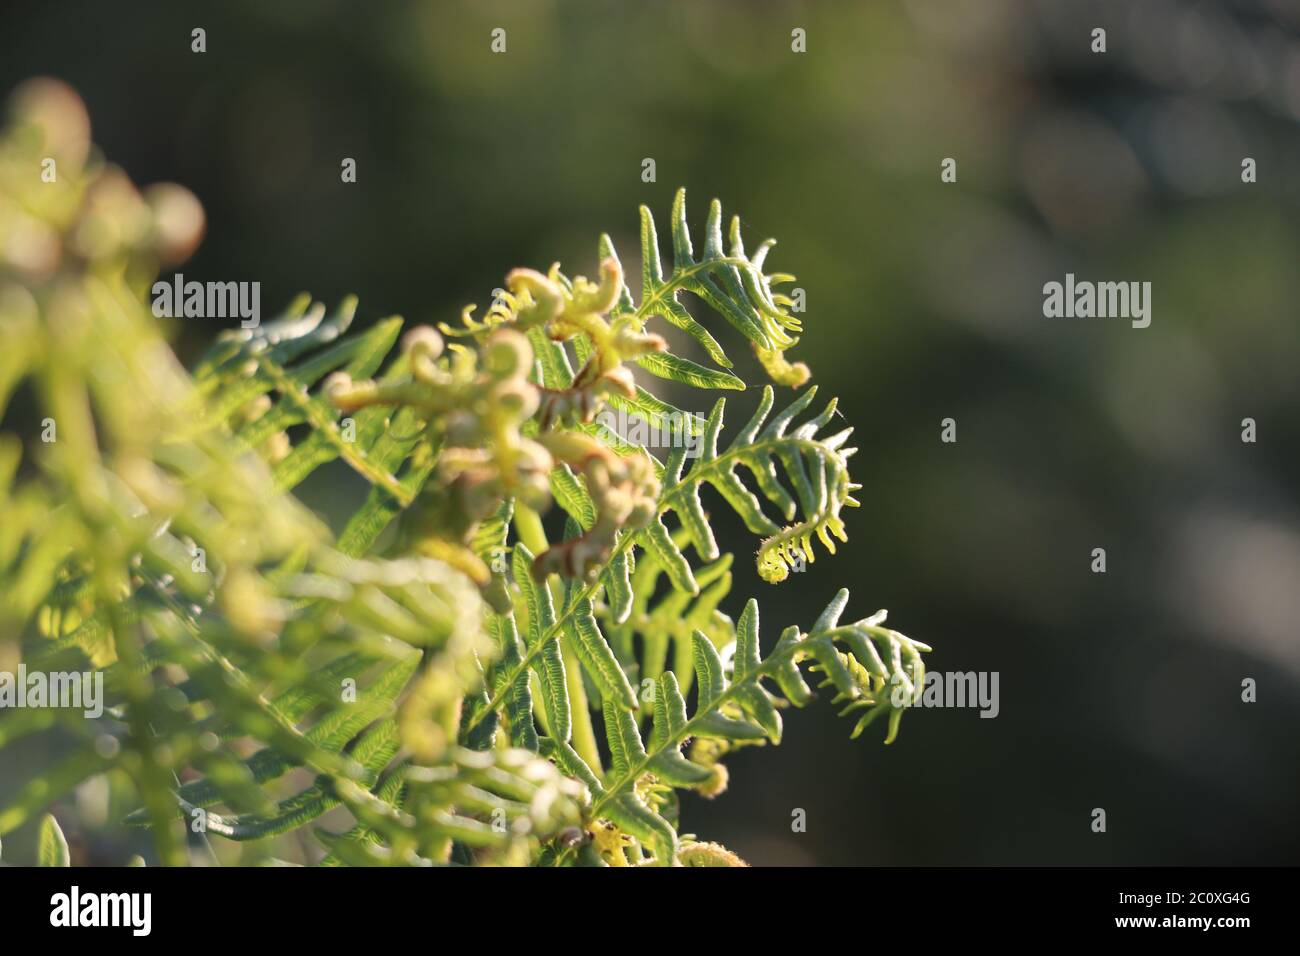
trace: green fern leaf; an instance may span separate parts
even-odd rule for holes
[[[741,517],[751,532],[766,536],[758,551],[759,574],[771,583],[784,579],[798,557],[814,560],[810,539],[815,536],[834,554],[834,539],[845,540],[841,508],[858,506],[851,493],[859,487],[850,480],[846,461],[854,451],[843,448],[849,429],[823,439],[817,434],[835,411],[833,402],[818,417],[791,430],[789,425],[811,402],[817,390],[811,389],[770,421],[766,421],[774,399],[769,385],[753,418],[721,453],[717,447],[726,403],[720,398],[709,417],[700,454],[684,475],[685,449],[675,449],[666,464],[662,509],[675,511],[701,559],[714,560],[719,554],[699,492],[705,484],[711,485]],[[661,560],[677,588],[695,593],[699,588],[662,521],[649,527],[645,544]],[[804,520],[782,528],[764,513],[761,502],[736,473],[742,466],[750,472],[759,491],[790,520],[801,507]],[[793,496],[781,482],[778,462],[795,490]]]
[[[769,656],[762,660],[758,647],[758,604],[751,598],[739,623],[731,678],[712,640],[697,631],[692,639],[698,695],[695,713],[687,719],[684,699],[672,672],[663,673],[657,683],[654,720],[648,746],[643,744],[633,716],[620,708],[605,708],[606,736],[614,764],[598,790],[589,815],[594,819],[607,819],[650,845],[658,863],[671,863],[676,831],[644,802],[636,786],[648,774],[668,787],[703,787],[713,780],[713,771],[682,756],[680,747],[691,737],[712,737],[730,746],[761,741],[779,742],[782,731],[775,698],[763,681],[773,681],[791,704],[802,705],[811,696],[798,670],[804,660],[826,673],[841,695],[867,711],[862,720],[890,711],[890,742],[897,728],[897,719],[925,674],[920,655],[929,647],[881,626],[882,614],[843,626],[839,622],[849,594],[842,589],[806,635],[794,627],[787,628]],[[569,748],[555,748],[553,753],[565,771],[586,780],[596,777]],[[903,706],[894,704],[894,689],[899,688]],[[855,664],[859,675],[856,679],[845,661]]]
[[[525,642],[529,657],[533,658],[531,666],[539,681],[548,735],[566,742],[572,738],[572,718],[564,662],[561,655],[554,607],[549,589],[535,581],[532,572],[533,556],[522,543],[516,543],[513,556],[514,576],[527,610],[527,637]]]
[[[38,865],[42,867],[67,867],[71,865],[68,845],[65,837],[56,819],[50,814],[46,814],[41,821],[38,838]]]
[[[624,620],[618,621],[610,607],[605,613],[606,629],[610,643],[633,684],[638,685],[647,680],[657,681],[667,666],[670,647],[674,653],[671,669],[683,693],[689,691],[694,679],[692,636],[695,631],[703,631],[719,647],[728,645],[735,637],[734,624],[718,608],[729,592],[732,584],[731,566],[734,558],[729,553],[693,572],[700,590],[695,594],[675,588],[659,589],[658,583],[665,569],[654,555],[646,555],[637,564],[632,580],[633,604]],[[683,528],[672,534],[678,547],[687,535]],[[650,701],[648,697],[642,704],[643,712],[649,713]],[[635,649],[639,639],[640,653]]]
[[[634,710],[637,705],[636,696],[612,649],[602,633],[594,615],[589,601],[585,599],[574,599],[573,613],[569,616],[566,628],[584,671],[595,684],[605,705],[627,710]]]
[[[660,378],[681,383],[702,389],[716,389],[745,390],[745,384],[743,380],[734,375],[724,371],[711,370],[687,359],[681,358],[668,353],[652,353],[638,359],[638,364],[647,371]]]

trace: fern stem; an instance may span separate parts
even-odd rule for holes
[[[561,654],[565,667],[567,689],[572,703],[571,731],[575,750],[582,757],[598,776],[602,776],[602,767],[591,715],[591,707],[587,696],[580,662],[572,646],[572,642],[567,634],[560,638]]]
[[[578,593],[576,598],[558,615],[554,625],[546,631],[499,683],[499,689],[492,694],[486,706],[482,707],[468,723],[465,729],[466,734],[479,725],[488,714],[498,709],[520,675],[527,672],[551,640],[559,636],[565,626],[573,617],[584,601],[589,601],[602,584],[598,573]],[[611,551],[610,560],[630,547],[639,534],[625,534]]]
[[[548,548],[549,543],[540,516],[535,510],[525,503],[515,500],[513,521],[520,538],[523,542],[534,555],[540,554]]]
[[[634,313],[638,321],[643,323],[648,315],[658,314],[658,310],[654,310],[651,306],[669,300],[684,288],[686,281],[698,274],[709,272],[721,265],[748,267],[752,264],[744,258],[728,256],[704,260],[687,267],[677,270],[651,293],[645,297]]]
[[[681,728],[680,733],[666,736],[657,746],[647,747],[645,758],[631,765],[623,775],[609,784],[604,793],[594,800],[590,812],[591,820],[600,819],[601,811],[613,800],[623,795],[643,775],[649,771],[652,760],[671,747],[680,747],[683,742],[695,735],[694,730],[710,716],[719,712],[723,705],[737,698],[741,690],[757,685],[762,678],[774,676],[778,666],[783,664],[802,649],[796,642],[784,653],[776,653],[745,674],[742,679],[733,681],[707,708],[700,708]],[[564,854],[572,852],[571,847]]]
[[[581,665],[566,634],[560,637],[560,648],[566,676],[565,682],[572,705],[572,725],[573,747],[598,774],[601,763],[586,690],[582,678]],[[541,519],[536,511],[524,503],[515,501],[514,520],[521,541],[535,554],[540,554],[548,548],[549,544]],[[548,580],[553,599],[558,605],[563,606],[564,591]],[[490,706],[483,713],[492,712]]]
[[[732,682],[708,708],[700,708],[682,727],[675,739],[669,735],[657,747],[647,748],[646,757],[631,766],[621,777],[611,782],[604,793],[594,801],[591,811],[592,820],[599,818],[600,811],[612,800],[619,796],[649,770],[653,759],[671,746],[678,746],[695,734],[691,730],[737,696],[737,691],[753,684],[763,677],[771,676],[771,664],[785,662],[785,656],[774,655],[746,674],[741,680]],[[799,646],[795,644],[790,653],[797,651]]]
[[[659,515],[673,507],[672,503],[676,496],[693,486],[703,483],[706,479],[704,472],[709,471],[720,472],[730,470],[719,466],[732,460],[743,461],[743,456],[769,448],[788,447],[793,446],[804,452],[823,450],[824,446],[815,440],[795,437],[790,434],[766,439],[740,448],[726,451],[707,461],[697,463],[688,475],[662,494]]]

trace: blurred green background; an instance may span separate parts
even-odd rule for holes
[[[413,322],[453,321],[466,302],[485,307],[508,268],[563,262],[567,272],[595,273],[597,234],[609,230],[635,276],[637,204],[649,204],[663,228],[674,188],[685,185],[694,230],[712,196],[740,215],[750,243],[777,236],[770,267],[795,273],[807,295],[806,340],[795,352],[856,428],[862,508],[848,515],[849,545],[777,588],[763,584],[742,559],[727,612],[758,595],[768,647],[785,624],[809,624],[839,585],[851,587],[855,615],[888,606],[894,626],[935,646],[931,669],[1000,671],[1001,715],[982,721],[975,710],[913,711],[888,749],[875,730],[856,742],[825,701],[787,719],[786,743],[733,756],[730,791],[713,802],[686,797],[682,829],[724,843],[755,864],[1133,864],[1296,863],[1300,858],[1300,384],[1300,5],[1282,0],[1194,3],[1157,0],[826,2],[265,2],[108,4],[7,4],[0,33],[0,91],[36,74],[63,78],[86,99],[98,144],[139,183],[172,179],[195,191],[208,212],[208,238],[182,270],[190,279],[259,280],[267,313],[304,288],[328,303],[355,291],[368,321],[397,312]],[[1046,320],[1041,286],[1069,272],[1091,280],[1151,281],[1154,321],[1141,331],[1120,320]],[[362,487],[343,467],[315,480],[303,497],[327,515]],[[197,319],[177,329],[177,347],[191,359],[217,329]],[[720,537],[743,557],[757,544],[717,506]],[[92,863],[97,841],[118,838],[87,825],[69,835]],[[706,412],[715,396],[685,391],[670,395],[681,407]],[[23,782],[13,766],[0,768],[0,798]],[[1108,574],[1090,573],[1092,548],[1107,548]],[[358,183],[340,183],[341,158],[357,159]],[[1107,29],[1107,54],[1089,52],[1093,27]],[[757,398],[753,390],[731,401],[733,423]],[[1090,832],[1092,808],[1107,809],[1108,833]],[[957,419],[958,443],[939,442],[944,417]],[[1258,443],[1240,442],[1242,418],[1258,421]],[[507,53],[490,53],[492,28],[507,29]],[[944,157],[958,160],[958,182],[939,182]],[[208,52],[190,53],[190,29],[202,26]],[[1240,182],[1245,156],[1258,161],[1258,183]],[[791,53],[792,28],[807,30],[807,53]],[[1258,681],[1258,703],[1240,701],[1245,677]],[[793,809],[807,811],[807,833],[790,832]],[[656,159],[657,183],[640,181],[645,157]]]

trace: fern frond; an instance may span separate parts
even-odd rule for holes
[[[675,449],[666,463],[661,511],[675,511],[699,556],[706,561],[715,560],[720,553],[699,493],[705,483],[717,490],[753,533],[766,536],[758,551],[758,571],[765,580],[776,583],[787,576],[789,563],[801,555],[813,561],[810,543],[814,534],[834,554],[834,539],[846,540],[840,510],[859,505],[851,493],[859,487],[850,480],[846,461],[855,450],[843,447],[851,428],[823,438],[818,435],[836,412],[833,401],[816,417],[792,428],[792,422],[809,406],[817,391],[813,387],[768,422],[774,396],[769,385],[753,417],[722,452],[718,446],[726,402],[720,398],[709,417],[699,457],[683,472],[686,461],[685,449]],[[676,588],[694,593],[699,589],[686,562],[660,520],[646,535],[648,548],[662,560]],[[748,469],[759,492],[789,520],[802,512],[803,520],[782,528],[764,513],[760,500],[738,476],[737,467]],[[793,495],[780,480],[779,463],[793,489]]]
[[[762,269],[773,240],[764,241],[752,257],[746,256],[738,217],[732,217],[729,231],[730,249],[723,249],[721,202],[711,201],[705,227],[705,243],[697,260],[686,220],[685,190],[679,188],[672,206],[673,271],[664,276],[653,217],[647,206],[641,206],[642,298],[632,314],[641,322],[658,315],[695,339],[715,363],[727,370],[733,366],[718,342],[676,299],[679,292],[691,293],[746,337],[760,354],[777,355],[794,346],[799,340],[790,333],[801,331],[801,323],[778,302],[772,291],[773,280],[793,278],[767,276]],[[777,383],[798,387],[808,380],[808,368],[800,364],[779,368],[775,363],[764,362]],[[641,365],[659,377],[696,384],[676,371],[643,359]]]
[[[774,396],[769,386],[756,413],[724,451],[717,450],[725,405],[720,399],[709,418],[700,456],[684,476],[685,449],[675,449],[666,463],[658,516],[642,531],[623,533],[603,568],[582,586],[572,590],[566,607],[557,616],[548,590],[520,578],[532,574],[531,556],[516,546],[515,578],[529,603],[530,618],[541,625],[532,631],[524,654],[501,666],[490,701],[467,720],[467,727],[475,728],[508,699],[519,699],[513,689],[520,678],[545,655],[548,662],[542,672],[545,713],[569,713],[562,705],[563,667],[556,642],[562,632],[586,638],[583,645],[606,661],[619,658],[615,648],[590,613],[591,603],[600,589],[618,596],[621,585],[609,583],[613,574],[620,576],[634,545],[644,546],[652,567],[667,575],[677,591],[698,595],[702,587],[679,544],[689,538],[702,559],[716,561],[720,556],[699,493],[705,483],[715,487],[755,533],[772,536],[759,550],[760,569],[770,581],[780,579],[773,569],[779,557],[789,553],[789,540],[807,549],[811,534],[843,536],[840,508],[855,505],[845,461],[853,450],[842,449],[848,430],[823,439],[817,436],[835,412],[833,402],[817,417],[793,427],[792,423],[816,397],[813,388],[769,421]],[[590,521],[591,508],[580,483],[552,474],[557,498],[579,524]],[[759,489],[790,518],[802,508],[805,519],[784,530],[764,514],[760,500],[743,483],[735,469],[743,464]],[[669,509],[678,514],[683,526],[674,534],[661,519]],[[596,667],[590,665],[585,672],[605,693],[610,686]],[[619,611],[631,609],[623,596],[610,599]],[[778,461],[794,491],[788,491],[779,479]],[[615,693],[621,707],[634,708],[620,689]],[[559,739],[567,743],[570,724],[565,721]],[[627,634],[618,639],[627,660]],[[697,606],[707,610],[717,593]],[[658,643],[650,660],[657,668]]]
[[[403,764],[372,794],[361,786],[346,783],[339,788],[340,797],[361,823],[346,834],[334,835],[318,829],[315,834],[332,850],[324,865],[347,862],[357,865],[424,864],[447,861],[436,854],[454,844],[466,862],[522,865],[529,861],[534,846],[578,825],[590,794],[578,783],[561,775],[551,763],[526,750],[511,749],[483,752],[457,748],[446,763],[435,768]],[[424,835],[421,842],[412,837],[417,831]]]
[[[728,850],[678,834],[678,790],[716,795],[727,782],[719,757],[731,748],[781,739],[780,707],[812,697],[799,667],[819,673],[858,734],[884,716],[888,742],[922,678],[921,645],[883,626],[883,614],[842,626],[843,591],[807,634],[789,627],[765,659],[759,654],[757,605],[751,599],[737,623],[725,614],[733,558],[718,547],[701,492],[710,485],[758,537],[758,571],[770,582],[845,536],[841,509],[854,505],[846,430],[824,436],[836,406],[807,418],[815,388],[775,415],[769,385],[752,420],[722,448],[723,400],[703,424],[637,383],[631,369],[698,389],[741,390],[745,384],[702,317],[709,312],[744,337],[774,382],[802,386],[808,370],[785,357],[802,331],[780,286],[793,277],[765,272],[770,240],[747,254],[735,216],[724,244],[721,204],[711,203],[698,247],[687,228],[684,191],[672,203],[672,270],[664,270],[652,215],[641,209],[642,282],[637,302],[609,236],[600,237],[598,279],[515,268],[481,320],[467,310],[450,346],[429,327],[406,332],[396,317],[354,332],[355,297],[330,310],[302,294],[275,320],[223,333],[190,374],[173,359],[143,293],[158,261],[179,262],[190,248],[158,227],[159,212],[113,167],[61,160],[57,190],[29,176],[0,176],[0,206],[58,239],[41,270],[0,250],[0,416],[21,387],[36,397],[43,426],[58,427],[24,463],[20,436],[0,435],[0,623],[29,668],[92,670],[103,679],[103,720],[48,707],[0,714],[0,746],[59,733],[64,750],[0,806],[0,835],[37,820],[40,861],[66,866],[68,844],[47,808],[87,780],[110,772],[134,794],[128,825],[148,827],[162,864],[186,863],[182,824],[201,820],[208,835],[246,844],[312,828],[328,849],[325,864],[739,864]],[[292,493],[329,462],[341,462],[366,479],[367,492],[336,538]],[[20,101],[20,130],[0,133],[7,170],[38,168],[42,135],[71,96],[48,88]],[[660,459],[596,421],[608,406],[701,439],[696,460],[681,446]],[[710,364],[673,354],[649,325],[657,316],[696,341]],[[554,502],[569,517],[562,536],[549,542],[541,513]],[[342,834],[312,826],[336,808],[353,818]],[[91,231],[104,241],[85,249],[76,240]],[[255,855],[278,862],[283,842]],[[118,214],[131,228],[102,228]]]
[[[192,815],[200,807],[249,803],[247,787],[264,785],[302,764],[322,771],[313,785],[269,808],[241,814],[205,813],[207,831],[234,841],[273,836],[306,824],[340,803],[339,788],[350,784],[371,787],[402,744],[407,751],[436,763],[456,731],[440,716],[474,680],[472,666],[488,648],[481,643],[476,589],[456,572],[430,559],[353,561],[321,567],[330,576],[308,575],[286,582],[286,594],[323,601],[353,629],[352,647],[360,648],[313,670],[315,680],[280,669],[274,680],[290,684],[284,693],[253,707],[205,676],[208,671],[183,656],[177,659],[194,676],[187,696],[192,707],[210,693],[221,708],[194,728],[195,736],[252,734],[270,745],[242,762],[218,763],[196,755],[195,764],[216,771],[180,787],[176,795],[176,814]],[[374,678],[352,700],[340,699],[339,683],[353,682],[378,665]],[[438,649],[417,673],[420,657],[411,644]],[[295,726],[303,717],[324,711],[304,733]],[[323,608],[318,606],[303,623],[319,628]],[[127,817],[130,823],[149,823],[143,809]],[[403,641],[366,634],[399,635]],[[442,737],[432,731],[441,725]]]
[[[683,842],[678,853],[678,859],[684,867],[745,867],[749,865],[735,853],[717,843]]]
[[[652,318],[660,317],[695,340],[718,368],[710,368],[660,348],[629,358],[655,377],[705,389],[745,389],[744,381],[729,371],[735,366],[719,342],[679,300],[680,293],[690,294],[747,339],[775,383],[800,387],[810,378],[806,364],[788,362],[782,354],[796,345],[803,325],[788,309],[792,300],[772,289],[795,278],[789,275],[764,273],[765,260],[775,241],[766,239],[752,255],[746,254],[738,215],[731,218],[726,245],[723,238],[721,202],[711,201],[704,230],[704,243],[697,256],[686,219],[685,189],[678,189],[671,210],[672,269],[665,275],[654,217],[646,206],[640,208],[641,298],[638,304],[621,281],[612,293],[608,309],[611,318],[641,332]],[[473,305],[462,313],[462,327],[439,326],[447,335],[481,337],[502,326],[514,323],[534,323],[542,302],[557,312],[578,287],[556,265],[545,276],[555,289],[547,292],[538,283],[501,290],[482,322],[472,318]],[[615,274],[623,276],[622,265],[610,236],[601,235],[597,252],[602,263],[612,263]],[[652,406],[657,399],[639,387],[635,396],[607,396],[615,407]],[[579,362],[588,362],[594,339],[584,335],[575,341]],[[548,388],[568,388],[572,374],[562,385],[548,382]]]
[[[660,864],[673,862],[677,847],[675,829],[651,808],[636,787],[648,775],[665,787],[692,789],[706,788],[715,778],[715,769],[688,760],[680,750],[691,737],[713,738],[730,745],[763,741],[780,743],[782,728],[777,696],[763,682],[771,682],[787,702],[802,707],[813,695],[800,672],[800,663],[811,661],[843,697],[868,709],[855,731],[878,716],[888,714],[888,743],[894,738],[904,707],[894,704],[894,689],[904,702],[925,677],[921,654],[930,648],[880,624],[881,615],[848,624],[839,624],[849,593],[841,589],[808,633],[789,626],[765,660],[760,654],[758,605],[751,598],[738,623],[731,678],[713,642],[698,630],[693,637],[694,668],[699,690],[695,712],[687,717],[686,703],[674,673],[665,671],[657,681],[651,734],[644,742],[630,711],[605,703],[605,724],[613,765],[603,781],[564,740],[545,739],[542,746],[565,771],[588,784],[595,796],[589,817],[610,821],[647,846]],[[856,681],[845,661],[854,662],[862,676]]]

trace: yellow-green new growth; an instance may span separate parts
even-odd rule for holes
[[[711,204],[698,254],[686,224],[684,192],[672,204],[672,270],[664,271],[650,211],[641,209],[641,300],[635,301],[608,235],[598,242],[599,281],[516,268],[481,322],[466,312],[460,328],[410,330],[393,317],[354,333],[355,298],[330,311],[303,295],[275,320],[222,334],[191,373],[175,362],[145,296],[156,270],[192,250],[203,220],[173,188],[139,197],[125,176],[94,156],[80,102],[62,86],[28,88],[0,139],[0,237],[46,235],[49,244],[0,243],[0,417],[25,384],[59,432],[51,444],[0,434],[0,626],[28,668],[98,671],[104,678],[106,718],[93,727],[69,711],[33,709],[0,713],[0,749],[28,737],[60,734],[69,754],[48,764],[0,809],[0,834],[36,825],[42,863],[77,862],[48,807],[94,776],[110,774],[137,806],[123,822],[152,831],[157,864],[186,864],[195,851],[237,864],[287,858],[324,864],[739,865],[729,850],[679,833],[674,790],[715,797],[726,788],[725,755],[736,747],[781,741],[781,707],[812,698],[800,667],[821,672],[859,731],[884,717],[888,742],[923,675],[923,645],[883,626],[883,613],[842,625],[843,590],[807,632],[791,625],[763,656],[753,598],[734,623],[726,611],[734,559],[716,541],[707,506],[732,508],[756,538],[759,573],[776,582],[809,559],[814,536],[832,553],[854,501],[846,429],[825,436],[836,406],[811,415],[812,387],[779,410],[768,384],[750,421],[725,443],[722,399],[687,444],[659,456],[592,421],[606,407],[658,421],[695,422],[636,381],[636,370],[699,390],[745,388],[713,332],[678,299],[688,296],[745,338],[778,386],[803,386],[809,370],[785,358],[801,329],[779,287],[792,277],[763,272],[771,241],[747,255],[735,217],[724,249],[720,204]],[[336,536],[297,501],[293,491],[315,471],[338,461],[367,483]],[[678,331],[700,346],[710,365],[673,353],[668,344]],[[59,155],[58,186],[32,175],[44,154]],[[287,837],[307,826],[323,845],[312,854]],[[341,830],[319,825],[331,809],[351,817]],[[541,517],[553,503],[564,513],[562,534]],[[185,831],[204,833],[200,850],[186,846]],[[40,467],[23,468],[25,439]]]

